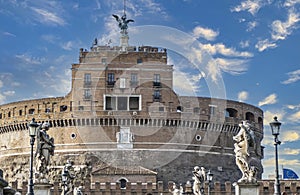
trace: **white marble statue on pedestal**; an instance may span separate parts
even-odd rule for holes
[[[256,176],[257,168],[253,166],[249,167],[250,154],[249,149],[250,145],[253,145],[255,149],[255,139],[253,131],[251,126],[249,122],[245,121],[238,125],[240,126],[240,130],[237,135],[236,134],[233,138],[234,142],[235,140],[234,149],[236,159],[236,163],[242,173],[242,178],[239,179],[238,182],[256,182]]]
[[[193,176],[193,181],[194,179],[193,188],[193,193],[196,195],[200,195],[204,194],[204,184],[206,177],[205,168],[203,167],[201,167],[201,169],[197,166],[194,167]]]

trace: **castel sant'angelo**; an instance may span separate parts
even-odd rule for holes
[[[165,181],[185,182],[191,180],[193,167],[197,165],[205,167],[213,172],[215,178],[221,182],[228,181],[237,181],[242,175],[235,162],[234,145],[233,137],[239,130],[239,123],[245,119],[253,125],[256,142],[251,149],[251,159],[250,163],[258,167],[258,178],[261,178],[263,170],[261,162],[263,155],[263,149],[261,142],[263,135],[263,113],[261,109],[248,104],[230,100],[205,97],[180,96],[173,91],[173,65],[167,63],[168,54],[167,49],[153,46],[129,46],[128,39],[127,24],[132,21],[125,18],[116,17],[121,30],[119,46],[99,46],[96,39],[90,50],[80,49],[78,62],[72,65],[72,90],[62,97],[35,99],[9,103],[0,106],[0,163],[4,173],[4,178],[9,181],[24,181],[28,179],[30,150],[28,130],[28,123],[34,118],[39,124],[46,121],[50,123],[49,135],[54,138],[55,148],[54,154],[51,158],[50,169],[51,180],[60,179],[61,169],[68,159],[76,166],[82,168],[87,167],[91,182],[116,182],[120,180],[125,180],[130,182]]]

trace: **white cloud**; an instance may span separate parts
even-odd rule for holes
[[[215,61],[211,60],[212,61],[209,61],[206,67],[207,69],[208,76],[210,76],[213,81],[216,82],[217,82],[217,77],[218,79],[221,75],[221,72],[219,67]]]
[[[216,58],[215,62],[216,62],[221,70],[225,72],[229,73],[233,75],[238,75],[243,73],[247,71],[247,60],[236,59],[232,59]]]
[[[284,2],[284,6],[287,7],[292,7],[296,5],[296,4],[300,4],[300,0],[287,0]]]
[[[249,93],[246,91],[242,91],[238,93],[238,101],[242,102],[248,99]]]
[[[289,78],[281,83],[285,84],[290,84],[298,81],[299,79],[300,81],[300,69],[293,71],[286,74],[290,77]]]
[[[249,32],[253,30],[258,24],[258,22],[254,21],[250,22],[248,22],[247,27],[247,31]]]
[[[195,78],[191,79],[191,75],[187,74],[189,73],[179,71],[175,69],[173,76],[173,81],[174,89],[176,92],[177,93],[183,95],[181,94],[187,95],[194,96],[197,90],[196,85],[197,87]]]
[[[278,20],[273,21],[271,28],[272,28],[272,39],[275,40],[282,40],[286,39],[286,37],[292,33],[292,31],[297,27],[295,26],[300,20],[300,15],[297,13],[292,12],[294,11],[290,11],[287,19],[285,22]]]
[[[4,87],[3,86],[3,83],[0,79],[0,88]]]
[[[238,44],[243,48],[248,48],[250,44],[251,43],[247,40],[248,41],[242,41]]]
[[[16,55],[15,57],[20,60],[21,60],[21,63],[31,65],[38,65],[42,63],[42,61],[46,60],[43,58],[34,57],[28,54],[18,54],[20,55]]]
[[[269,48],[276,48],[277,46],[277,44],[268,40],[269,39],[264,39],[266,40],[262,40],[258,41],[259,42],[255,45],[255,49],[256,48],[261,52]]]
[[[63,18],[62,18],[55,13],[48,10],[34,7],[30,8],[36,13],[37,13],[37,18],[35,19],[42,23],[47,24],[51,24],[64,26],[66,23]]]
[[[5,103],[6,97],[0,93],[0,104],[4,104]]]
[[[259,10],[262,6],[263,4],[261,0],[247,0],[242,2],[241,3],[241,4],[231,9],[232,12],[236,12],[247,11],[253,15],[255,15]]]
[[[210,41],[216,40],[215,39],[219,34],[219,32],[217,32],[211,29],[202,27],[200,26],[198,26],[193,29],[193,35],[197,38],[203,38]]]
[[[282,136],[280,136],[282,141],[285,142],[292,142],[300,140],[300,136],[298,132],[296,131],[284,131],[280,134],[282,134]]]
[[[74,46],[72,41],[69,41],[61,45],[64,50],[69,50],[69,51],[73,49]]]
[[[2,93],[6,96],[13,96],[15,93],[15,91],[11,91],[13,90],[9,91],[6,91]]]
[[[213,45],[209,44],[203,44],[201,47],[202,49],[206,51],[210,54],[212,55],[219,54],[230,57],[244,57],[248,58],[249,57],[253,57],[253,54],[249,52],[239,52],[237,51],[233,48],[227,48],[224,44],[220,43],[218,43]]]
[[[270,111],[268,110],[264,112],[264,121],[263,123],[268,126],[269,126],[269,123],[273,121],[273,120],[276,115],[279,121],[280,121],[284,118],[285,114],[286,113],[280,110],[276,111]]]
[[[291,115],[288,119],[294,122],[299,122],[300,120],[299,121],[300,117],[300,111],[297,112]]]
[[[259,107],[260,106],[271,104],[275,104],[277,101],[277,95],[273,93],[274,94],[272,94],[268,96],[263,100],[258,103]]]
[[[284,148],[282,153],[281,151],[281,154],[286,155],[299,155],[300,153],[300,149],[293,149],[289,148]]]

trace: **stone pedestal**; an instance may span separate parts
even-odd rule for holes
[[[237,182],[239,183],[233,183],[233,185],[235,188],[235,195],[259,195],[259,184],[257,183],[241,183]]]
[[[48,195],[52,194],[50,193],[51,191],[51,187],[54,185],[47,183],[35,183],[34,186],[34,194],[37,195]]]

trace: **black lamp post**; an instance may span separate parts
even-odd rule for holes
[[[208,188],[208,195],[210,195],[210,185],[213,179],[213,175],[210,170],[209,170],[207,174]]]
[[[33,148],[35,140],[36,133],[37,131],[37,127],[39,127],[39,124],[35,122],[35,121],[34,117],[31,122],[28,125],[30,140],[31,149],[30,158],[30,175],[28,189],[27,195],[34,195],[33,186],[34,188],[33,179]]]
[[[279,172],[278,171],[278,148],[277,148],[281,143],[278,139],[278,137],[280,129],[281,123],[278,121],[276,116],[275,116],[273,121],[270,124],[272,132],[272,134],[274,137],[275,155],[275,174],[276,174],[274,186],[274,195],[280,195],[281,192],[280,191]]]

